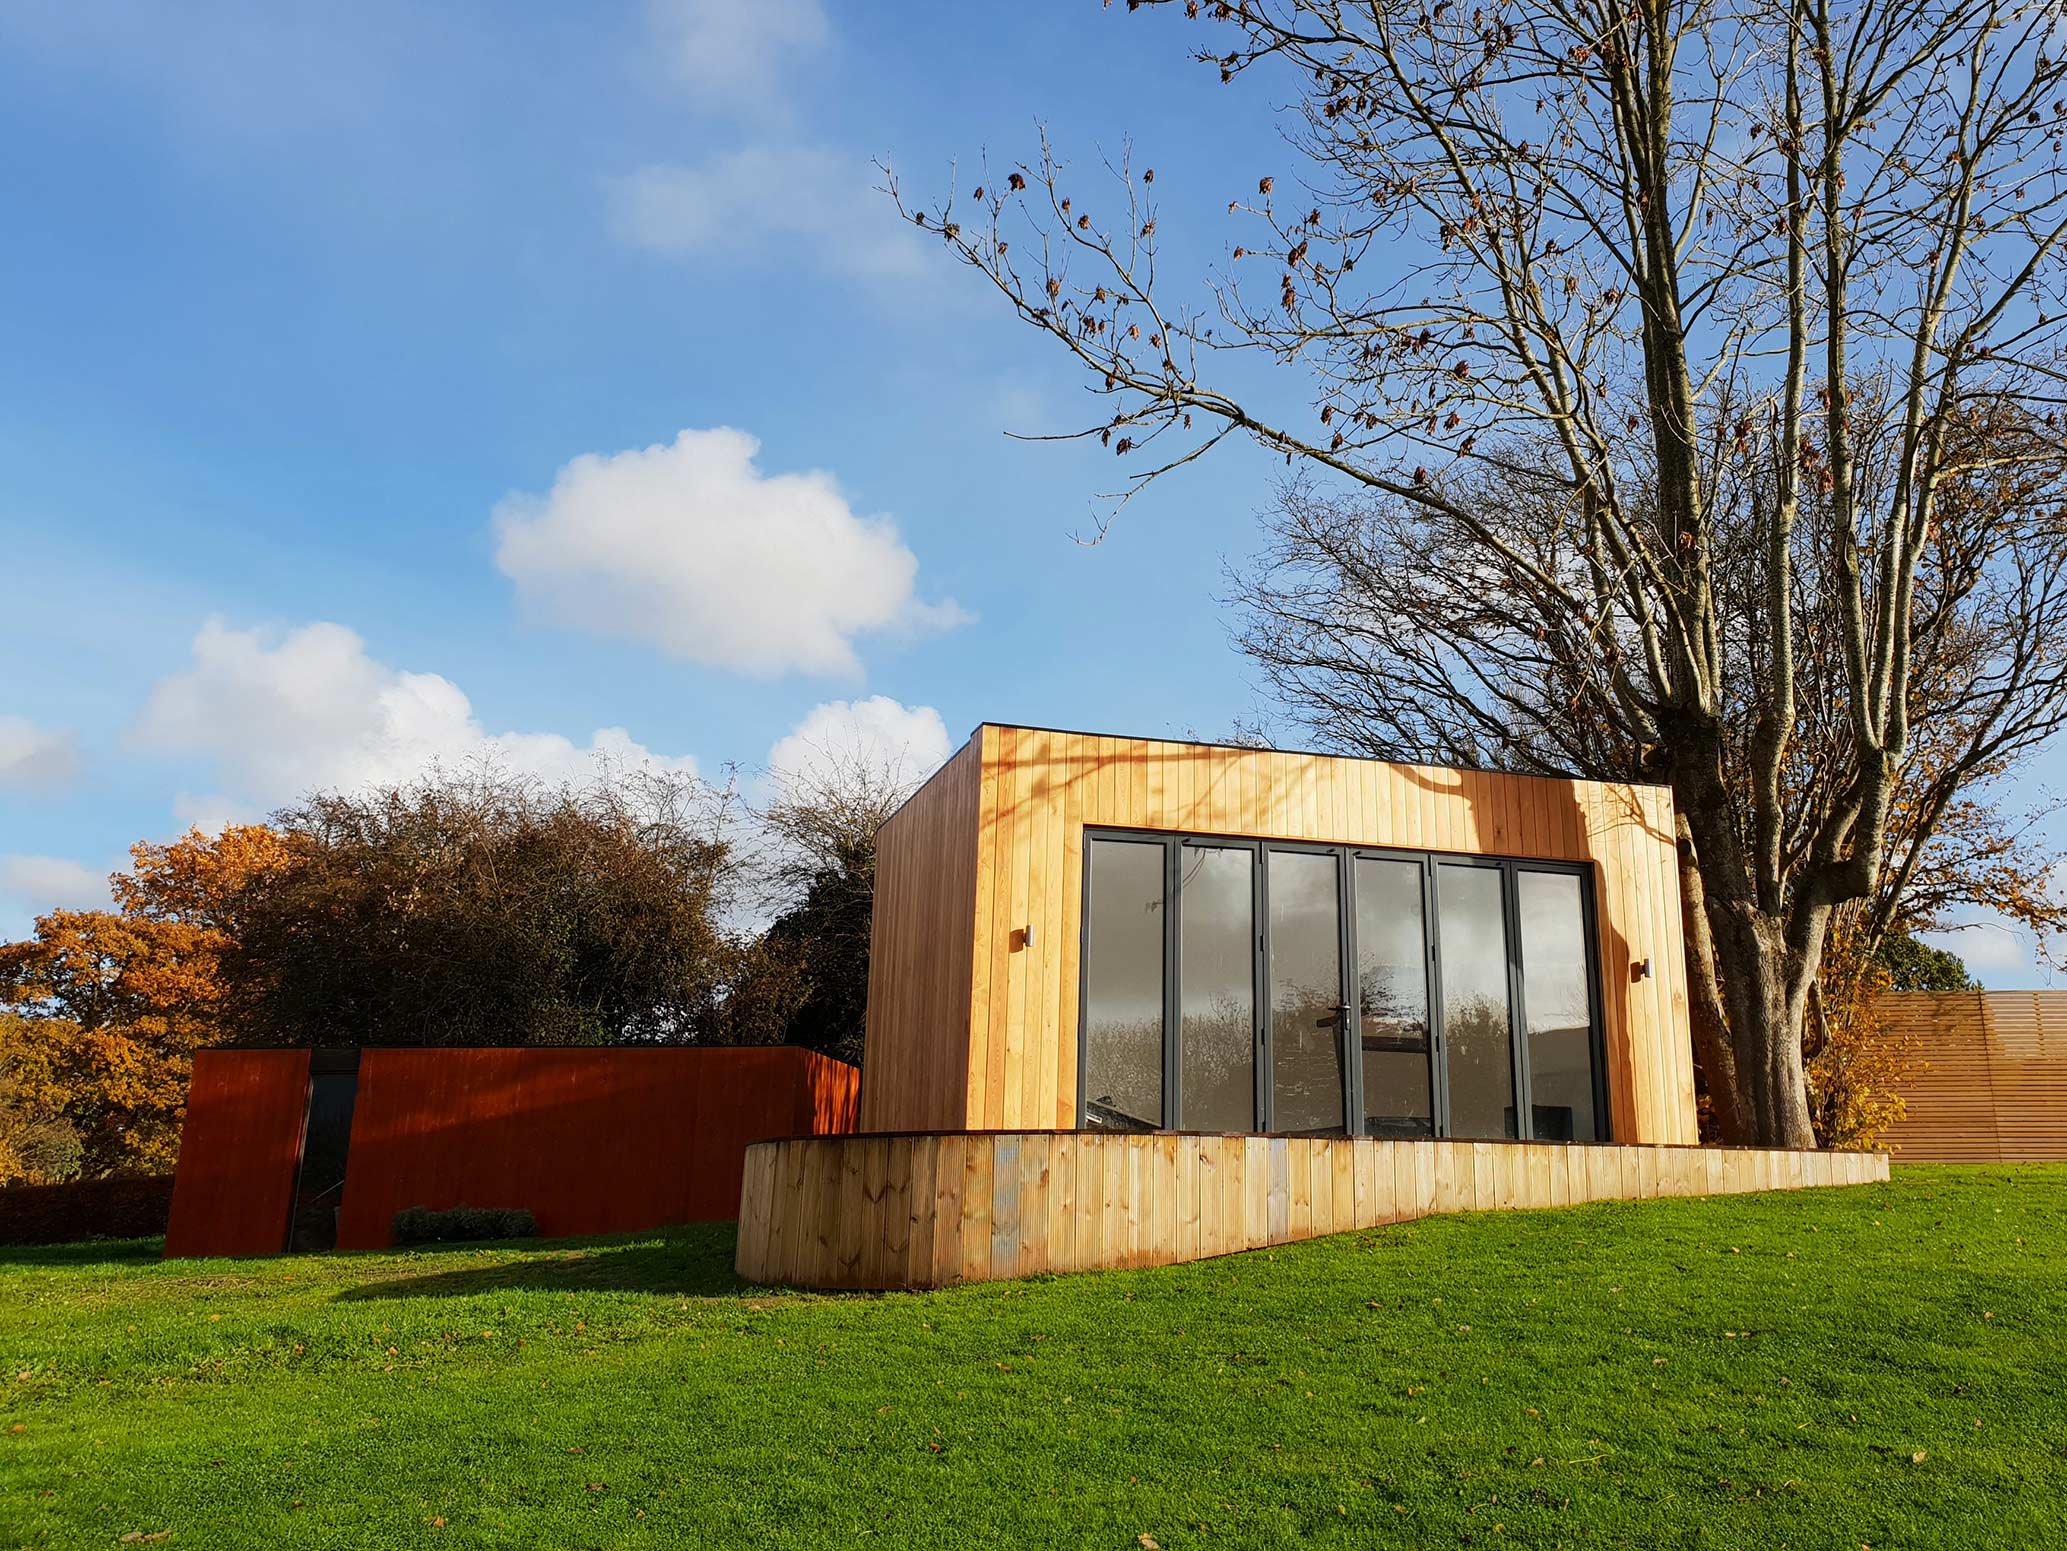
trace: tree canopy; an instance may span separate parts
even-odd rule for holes
[[[72,1169],[87,1176],[168,1170],[175,1155],[194,1050],[227,1039],[225,956],[233,941],[237,903],[246,886],[293,864],[300,848],[267,826],[232,825],[212,837],[193,831],[173,842],[132,846],[130,870],[112,876],[113,910],[56,910],[38,919],[34,938],[0,945],[0,1086],[10,1087],[17,1125],[36,1129],[45,1159],[71,1147]]]
[[[723,923],[736,883],[729,796],[688,777],[633,773],[574,787],[547,787],[501,770],[480,768],[362,792],[316,794],[273,819],[297,863],[258,880],[236,898],[233,947],[225,959],[234,1036],[241,1044],[456,1045],[694,1042],[707,1031],[732,969],[734,948]]]
[[[1874,957],[1876,963],[1888,976],[1888,990],[1950,992],[1981,989],[1979,983],[1972,978],[1963,959],[1953,952],[1927,944],[1908,934],[1896,933],[1883,938],[1877,947]]]
[[[808,1033],[823,1047],[855,1057],[866,973],[868,851],[853,851],[801,897],[782,932],[757,930],[737,794],[682,776],[604,770],[583,786],[546,786],[489,766],[364,791],[316,793],[260,824],[133,847],[131,869],[111,879],[115,909],[45,913],[30,940],[0,945],[0,1181],[161,1172],[173,1165],[194,1050],[211,1045],[427,1045],[601,1043],[770,1043]]]
[[[805,1046],[859,1066],[863,1058],[878,836],[919,782],[901,753],[886,759],[852,750],[826,749],[803,771],[770,775],[773,793],[758,815],[764,846],[759,868],[765,902],[777,912],[763,940],[766,951],[777,956],[791,978],[792,995],[782,1036],[785,1042]]]

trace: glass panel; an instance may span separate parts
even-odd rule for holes
[[[1344,1080],[1341,1033],[1341,971],[1338,864],[1334,854],[1271,851],[1269,861],[1269,1004],[1272,1040],[1272,1123],[1274,1131],[1298,1134],[1341,1134],[1344,1130]]]
[[[1515,1138],[1518,1134],[1511,1052],[1507,948],[1501,871],[1490,867],[1438,865],[1438,885],[1441,981],[1451,1135],[1462,1138]]]
[[[1361,1047],[1366,1135],[1406,1138],[1433,1137],[1426,948],[1420,863],[1359,857],[1354,861]]]
[[[1533,1136],[1548,1140],[1597,1140],[1589,977],[1580,879],[1576,875],[1521,870],[1516,881],[1523,964]]]
[[[1085,1126],[1096,1129],[1155,1130],[1162,1125],[1164,1014],[1164,846],[1094,838],[1090,845],[1090,905],[1086,937],[1085,1026]]]
[[[1180,1125],[1186,1130],[1247,1132],[1255,1129],[1255,1089],[1253,853],[1247,849],[1187,846],[1179,850],[1181,956],[1180,1023]]]

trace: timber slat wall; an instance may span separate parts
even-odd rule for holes
[[[741,1278],[758,1283],[858,1289],[922,1288],[1051,1272],[1173,1264],[1440,1213],[1880,1182],[1888,1178],[1887,1154],[1685,1147],[1031,1131],[802,1138],[757,1143],[747,1149],[736,1265]]]
[[[1919,1062],[1896,1087],[1906,1105],[1906,1116],[1883,1135],[1883,1144],[1906,1162],[2017,1162],[2067,1159],[2067,991],[1968,992],[1905,992],[1885,994],[1876,1005],[1883,1021],[1883,1035]]]
[[[1662,788],[1442,769],[1306,754],[986,725],[882,831],[861,1129],[1068,1129],[1076,1126],[1080,936],[1085,825],[1590,863],[1593,869],[1612,1135],[1619,1140],[1693,1144],[1697,1136],[1672,800]],[[1654,973],[1638,980],[1631,967],[1648,958]]]

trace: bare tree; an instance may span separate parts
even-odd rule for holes
[[[802,768],[768,773],[770,797],[755,811],[765,842],[759,869],[767,904],[781,910],[795,908],[813,884],[830,872],[849,873],[863,890],[872,894],[875,848],[880,829],[915,790],[923,773],[914,776],[904,755],[885,759],[855,747],[814,748],[812,757]]]
[[[787,977],[784,1038],[858,1065],[863,1058],[878,836],[884,825],[916,788],[922,776],[902,750],[889,755],[849,745],[817,747],[802,768],[768,773],[772,794],[757,813],[763,845],[756,869],[764,891],[764,905],[777,913],[760,943],[767,962]]]
[[[1457,564],[1450,536],[1401,503],[1335,495],[1296,485],[1284,490],[1263,557],[1237,580],[1244,617],[1238,639],[1291,713],[1334,745],[1386,758],[1406,751],[1461,763],[1645,779],[1654,755],[1600,708],[1603,666],[1586,641],[1565,638],[1526,580],[1498,567]],[[2043,948],[2057,944],[2067,910],[2055,888],[2057,855],[2039,829],[2054,803],[2007,808],[1999,786],[2059,716],[2059,656],[2067,644],[2067,534],[2051,511],[1971,502],[1954,490],[1930,547],[1914,629],[1917,669],[1908,679],[1912,743],[1897,773],[1884,830],[1884,861],[1869,893],[1831,908],[1831,923],[1843,918],[1846,966],[1868,966],[1888,934],[1954,928],[1964,906],[1986,906],[2031,929]],[[1844,708],[1842,624],[1829,598],[1827,569],[1806,553],[1798,570],[1796,696],[1804,707],[1781,774],[1783,900],[1793,909],[1795,881],[1813,863],[1819,822],[1851,780],[1852,743]],[[1725,822],[1739,834],[1756,824],[1750,762],[1768,693],[1742,601],[1758,579],[1762,553],[1752,544],[1719,543],[1715,568],[1734,691],[1722,708]],[[1719,1119],[1725,1118],[1733,1048],[1697,1002],[1703,1068]],[[1805,1055],[1813,1056],[1829,1039],[1825,974],[1806,987]],[[1702,952],[1701,878],[1687,880],[1690,941]],[[1520,544],[1531,543],[1528,505],[1507,517]],[[1488,491],[1480,511],[1491,518],[1502,494]]]
[[[1371,623],[1374,648],[1420,688],[1426,711],[1373,708],[1368,728],[1323,731],[1377,751],[1440,755],[1456,740],[1523,769],[1546,757],[1670,783],[1676,798],[1698,1041],[1728,1136],[1809,1144],[1800,1037],[1832,910],[1877,892],[1902,775],[1950,488],[1993,475],[2031,474],[2018,558],[1982,546],[1985,581],[2050,623],[2054,581],[2032,569],[2059,543],[2058,483],[2067,109],[2059,0],[1185,0],[1207,36],[1195,55],[1228,82],[1263,69],[1300,94],[1285,113],[1298,186],[1264,175],[1235,210],[1256,229],[1201,305],[1177,305],[1158,283],[1152,172],[1114,166],[1124,211],[1106,219],[1079,203],[1051,150],[929,210],[898,204],[992,282],[1011,308],[1080,361],[1113,414],[1085,431],[1139,464],[1125,493],[1239,435],[1384,508],[1406,555],[1434,559],[1476,599],[1443,623],[1431,602]],[[1974,673],[1973,762],[2013,760],[2061,720],[2058,642],[2037,629]],[[1296,416],[1201,373],[1228,350],[1292,369],[1311,406]],[[1842,750],[1817,780],[1789,782],[1805,738]],[[1828,617],[1823,675],[1804,676],[1807,622]],[[1271,281],[1259,299],[1232,277],[1261,265]],[[1447,623],[1448,653],[1418,644],[1430,624]]]

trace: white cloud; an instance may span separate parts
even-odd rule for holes
[[[83,764],[75,734],[68,730],[40,728],[25,717],[0,714],[0,788],[51,794],[73,783]]]
[[[2036,964],[2031,941],[2025,931],[1991,912],[1975,912],[1971,919],[1952,930],[1919,934],[1928,945],[1952,952],[1960,957],[1974,975],[1996,989],[2002,989],[2004,978],[2020,983],[2036,973]]]
[[[230,825],[247,821],[254,817],[252,805],[222,792],[196,794],[182,791],[175,796],[173,803],[174,814],[183,828],[197,829],[207,834],[218,833]]]
[[[803,259],[817,268],[876,279],[907,279],[925,271],[927,251],[876,185],[882,176],[867,158],[820,147],[758,145],[717,153],[695,165],[653,164],[606,183],[612,232],[626,245],[670,257],[718,256],[735,262]]]
[[[869,156],[811,141],[782,129],[768,133],[768,122],[788,119],[798,98],[797,65],[831,41],[831,29],[821,0],[648,0],[649,33],[662,65],[699,108],[759,126],[758,137],[733,149],[704,151],[695,162],[653,162],[604,181],[607,219],[614,237],[628,247],[671,258],[694,258],[761,267],[791,264],[878,281],[908,281],[929,269],[930,250],[877,187],[882,177]]]
[[[57,908],[85,909],[104,908],[110,904],[107,869],[97,869],[67,858],[26,854],[0,855],[0,901],[12,908],[12,913],[29,918]]]
[[[789,99],[783,72],[798,58],[827,44],[832,31],[819,0],[648,0],[648,18],[671,75],[691,92],[699,107],[761,113],[779,111]]]
[[[890,697],[879,695],[856,701],[832,701],[813,708],[795,728],[772,746],[766,761],[770,775],[778,784],[808,780],[856,759],[889,776],[915,783],[931,775],[949,757],[951,741],[939,712],[930,706],[908,707]]]
[[[615,765],[694,773],[693,758],[656,756],[621,728],[601,728],[582,746],[555,732],[487,731],[459,686],[438,674],[400,671],[369,656],[359,635],[338,623],[312,623],[279,637],[210,620],[194,639],[191,664],[157,683],[131,736],[137,747],[156,753],[197,756],[208,762],[223,791],[179,800],[182,819],[215,823],[282,803],[310,791],[409,781],[437,762],[451,768],[482,757],[553,783],[579,781],[594,773],[599,757]]]
[[[563,467],[544,497],[512,496],[497,509],[498,563],[528,608],[557,623],[650,643],[677,657],[754,674],[859,672],[853,638],[868,633],[948,628],[969,618],[953,602],[924,603],[913,594],[918,562],[889,518],[856,516],[829,472],[763,474],[753,461],[760,444],[743,430],[683,430],[672,444],[577,458]]]

